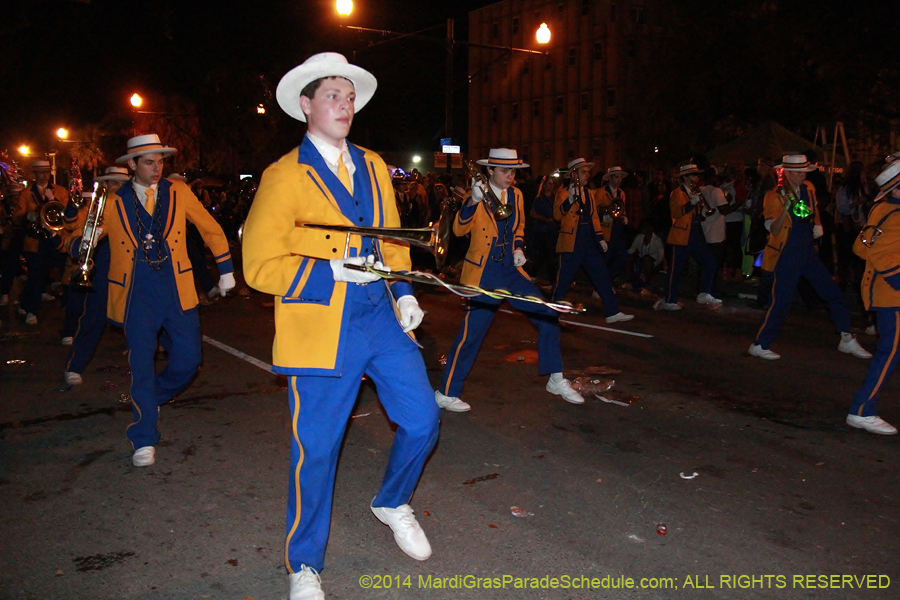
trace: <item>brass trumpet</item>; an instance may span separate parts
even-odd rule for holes
[[[694,185],[691,185],[691,195],[698,195],[699,199],[698,206],[701,212],[700,214],[705,218],[714,215],[716,211],[716,209],[710,206],[698,186]]]
[[[83,291],[94,291],[92,282],[94,262],[93,258],[103,219],[103,214],[108,193],[105,186],[98,188],[95,182],[95,190],[90,202],[79,248],[78,265],[71,279],[71,283]]]
[[[422,228],[394,228],[366,227],[320,224],[296,222],[295,226],[341,232],[347,234],[345,245],[345,257],[349,247],[351,235],[356,235],[405,242],[415,246],[431,250],[438,270],[442,269],[448,256],[451,226],[450,219],[443,216],[430,227]]]
[[[466,164],[467,175],[470,180],[474,179],[484,184],[485,192],[486,196],[485,200],[488,204],[490,210],[496,220],[499,221],[509,218],[512,214],[515,207],[511,201],[504,205],[493,191],[486,177],[480,171],[476,169],[472,161],[467,161]]]

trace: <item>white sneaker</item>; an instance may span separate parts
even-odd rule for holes
[[[207,292],[207,296],[209,300],[212,300],[223,295],[219,287],[216,284],[212,289]]]
[[[61,342],[62,346],[72,346],[73,344],[73,337],[69,336],[61,338]]]
[[[56,300],[56,297],[48,293],[44,292],[41,296],[41,300],[44,302],[48,302]]]
[[[624,322],[632,320],[635,316],[630,314],[626,314],[619,312],[611,316],[605,318],[606,323],[610,324],[620,322]]]
[[[659,311],[659,310],[674,311],[682,310],[682,306],[677,303],[671,303],[665,302],[662,298],[653,304],[653,309]]]
[[[25,321],[26,325],[30,325],[32,326],[37,324],[37,320],[36,315],[35,315],[31,313],[27,313]]]
[[[777,360],[781,358],[781,356],[773,351],[769,349],[764,349],[758,344],[753,343],[749,348],[748,353],[752,356],[762,358],[766,360]]]
[[[321,580],[316,570],[301,564],[300,571],[289,575],[290,589],[289,600],[325,600],[324,594],[321,588]]]
[[[132,461],[134,466],[139,467],[151,466],[155,461],[155,447],[151,446],[145,446],[135,450]]]
[[[0,307],[9,305],[9,298],[8,294],[3,294],[1,295],[0,296]]]
[[[863,429],[869,432],[884,435],[893,435],[897,434],[897,429],[877,416],[860,417],[856,415],[848,414],[846,421],[851,427]]]
[[[75,372],[64,372],[64,378],[67,385],[72,386],[83,384],[83,380],[80,374]]]
[[[412,558],[419,561],[427,560],[432,555],[432,550],[427,538],[414,516],[414,512],[407,503],[396,508],[378,507],[370,506],[373,513],[381,522],[389,526],[393,531],[395,541],[403,552]]]
[[[435,400],[439,407],[452,412],[466,412],[470,410],[471,406],[457,397],[453,397],[447,396],[436,390],[435,391]]]
[[[722,300],[714,297],[708,293],[702,293],[697,296],[696,301],[700,304],[704,304],[714,306],[718,306],[722,304]]]
[[[841,333],[841,343],[840,341],[838,348],[839,351],[850,354],[858,358],[867,359],[871,359],[873,355],[860,346],[854,335],[849,333]]]
[[[554,382],[552,375],[546,386],[546,391],[552,394],[561,396],[566,401],[573,404],[583,404],[585,401],[583,397],[576,391],[572,388],[570,382],[566,379],[563,378],[560,382]]]

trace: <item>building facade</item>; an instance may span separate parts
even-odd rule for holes
[[[545,174],[568,163],[573,158],[583,156],[604,168],[637,159],[623,155],[622,136],[627,135],[620,116],[639,66],[649,49],[646,39],[649,34],[646,3],[641,0],[506,0],[469,13],[469,42],[516,48],[539,49],[534,36],[541,23],[547,23],[552,33],[546,56],[469,46],[468,124],[469,156],[486,156],[491,147],[515,147],[537,174]]]

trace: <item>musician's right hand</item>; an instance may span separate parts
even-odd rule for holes
[[[699,203],[701,197],[699,193],[690,197],[690,204],[695,205]]]
[[[483,182],[480,181],[473,178],[471,181],[471,198],[473,202],[482,202],[486,197],[486,190]]]
[[[330,263],[333,273],[334,281],[339,282],[365,284],[376,281],[381,278],[376,274],[366,271],[361,271],[344,267],[347,265],[363,266],[365,265],[377,268],[384,268],[380,261],[377,264],[373,255],[367,257],[360,256],[340,259],[331,259]]]
[[[49,184],[45,189],[44,191],[44,195],[46,200],[51,201],[56,200],[53,190]]]
[[[599,245],[600,247],[602,252],[607,252],[608,248],[608,244],[605,240],[601,240],[599,241]]]
[[[568,188],[568,193],[570,201],[571,200],[573,200],[576,194],[576,187],[574,184],[570,184]]]

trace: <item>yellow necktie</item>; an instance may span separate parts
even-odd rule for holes
[[[147,188],[145,191],[146,199],[144,207],[147,212],[152,216],[154,211],[155,203],[155,196],[153,188]]]
[[[501,194],[501,203],[505,205],[507,202],[507,191],[502,189]]]
[[[345,165],[343,161],[343,157],[342,154],[339,158],[338,171],[338,178],[348,191],[352,194],[352,185],[348,170]]]

